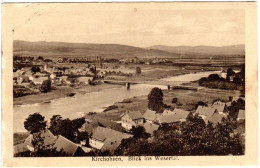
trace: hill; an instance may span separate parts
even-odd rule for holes
[[[180,56],[178,54],[171,53],[167,51],[163,51],[155,49],[148,49],[130,46],[125,45],[113,44],[100,44],[80,43],[76,43],[54,42],[43,42],[45,41],[33,42],[15,40],[13,43],[13,51],[14,55],[30,56],[63,57],[93,57],[100,56],[104,58],[128,58],[141,57],[139,58],[150,57],[172,58]]]
[[[154,46],[148,47],[148,49],[155,49],[159,50],[166,51],[177,54],[194,54],[213,55],[222,55],[220,54],[227,55],[243,55],[245,52],[245,45],[235,45],[219,47],[213,46],[193,46],[195,47],[189,46],[171,46],[158,45]]]

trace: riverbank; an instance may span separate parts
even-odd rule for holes
[[[199,92],[195,91],[187,90],[163,90],[164,96],[163,101],[168,107],[173,109],[177,107],[178,108],[194,112],[199,101],[207,103],[213,103],[213,101],[219,99],[223,101],[228,101],[230,96],[239,96],[241,92],[230,90],[224,90],[216,89],[202,88]],[[147,96],[141,96],[125,99],[120,102],[116,102],[111,106],[117,107],[112,109],[105,112],[93,114],[88,114],[84,117],[91,120],[94,122],[100,122],[100,118],[103,120],[101,122],[113,124],[113,128],[116,122],[119,128],[120,124],[117,122],[121,120],[120,116],[124,113],[128,111],[140,111],[143,115],[147,109],[148,105],[148,100]],[[177,103],[172,103],[172,98],[177,98]]]
[[[48,102],[55,99],[63,98],[68,97],[68,95],[72,93],[79,94],[84,94],[92,92],[97,92],[102,90],[105,89],[115,88],[122,87],[122,86],[106,84],[99,84],[101,85],[90,86],[92,85],[84,86],[83,86],[79,88],[74,88],[67,86],[59,86],[55,88],[57,89],[50,91],[52,92],[35,94],[19,97],[13,99],[13,105],[23,105],[41,103]]]
[[[29,95],[24,96],[16,98],[13,99],[13,105],[26,105],[40,103],[48,102],[55,99],[63,98],[67,97],[72,93],[79,94],[83,94],[92,92],[96,92],[100,91],[104,89],[117,88],[121,87],[123,86],[101,83],[103,84],[93,86],[89,85],[87,86],[83,86],[79,88],[74,88],[67,86],[57,86],[56,89],[51,91],[52,92],[45,93],[41,93]],[[172,85],[176,83],[161,80],[161,79],[171,77],[187,74],[202,72],[202,70],[187,70],[179,68],[176,69],[176,68],[172,70],[168,69],[166,70],[158,67],[154,69],[149,69],[149,71],[146,71],[139,75],[134,74],[133,76],[125,78],[125,81],[136,82],[154,85]]]

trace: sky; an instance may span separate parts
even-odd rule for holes
[[[21,5],[16,5],[15,9],[12,14],[13,18],[13,27],[14,31],[13,36],[13,40],[40,41],[57,41],[64,42],[87,43],[116,44],[121,44],[142,47],[147,47],[155,45],[180,46],[184,45],[191,46],[205,45],[214,46],[220,46],[241,44],[245,44],[245,15],[244,10],[239,9],[195,9],[180,9],[176,8],[172,9],[158,6],[150,8],[140,5],[134,5],[110,6],[107,4],[101,7],[94,4],[89,5],[81,4],[51,5],[29,4],[23,4]]]

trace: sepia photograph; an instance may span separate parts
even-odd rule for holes
[[[11,114],[11,129],[7,132],[12,135],[11,148],[13,158],[44,157],[86,157],[94,161],[123,161],[122,157],[127,157],[127,161],[150,161],[176,160],[184,156],[245,156],[247,149],[246,139],[249,134],[246,126],[248,119],[245,115],[249,112],[257,116],[257,110],[247,111],[245,107],[247,95],[258,90],[247,91],[247,75],[246,29],[246,2],[233,7],[231,2],[227,8],[218,7],[218,3],[207,3],[210,8],[197,4],[194,8],[192,3],[185,8],[177,8],[164,3],[46,3],[19,3],[7,5],[2,9],[4,13],[12,13],[12,22],[8,28],[11,42],[8,68],[13,71],[8,76],[10,92],[11,111],[4,111]]]

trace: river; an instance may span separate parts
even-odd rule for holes
[[[27,117],[31,114],[38,112],[45,117],[46,120],[48,120],[54,115],[60,115],[64,118],[68,118],[73,119],[84,116],[87,112],[102,112],[104,109],[106,107],[127,98],[130,98],[136,96],[148,95],[150,91],[153,87],[158,87],[162,89],[167,89],[166,85],[137,84],[132,86],[128,91],[123,85],[121,88],[105,89],[101,91],[97,92],[93,92],[85,94],[77,94],[73,97],[69,97],[53,100],[49,103],[40,103],[29,105],[20,105],[14,106],[14,132],[25,132],[24,126],[24,122]],[[179,84],[188,82],[200,79],[201,77],[205,77],[213,73],[217,73],[220,71],[211,71],[209,72],[202,72],[191,74],[182,75],[161,79],[163,81],[170,81]]]

